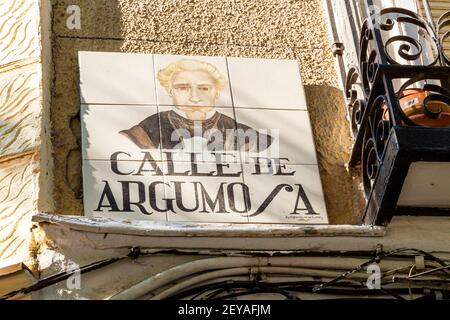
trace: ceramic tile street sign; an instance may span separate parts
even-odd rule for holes
[[[79,52],[80,76],[84,202],[86,216],[174,222],[284,223],[321,224],[328,223],[327,215],[310,122],[297,62],[290,60],[282,60],[92,52]]]

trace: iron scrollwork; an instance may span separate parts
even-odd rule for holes
[[[444,49],[444,42],[450,38],[450,11],[443,15],[437,23],[436,28],[416,13],[402,8],[388,8],[380,11],[379,15],[366,20],[362,27],[360,39],[359,65],[351,67],[347,75],[346,91],[351,128],[355,140],[350,161],[350,167],[360,164],[365,196],[369,200],[372,195],[379,170],[383,163],[392,129],[397,127],[438,128],[450,128],[450,60]]]

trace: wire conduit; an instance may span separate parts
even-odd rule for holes
[[[214,271],[202,274],[188,279],[170,287],[162,292],[155,295],[150,294],[145,296],[144,299],[159,300],[168,298],[173,294],[180,291],[203,282],[206,281],[221,277],[241,275],[246,273],[250,277],[256,274],[278,274],[293,275],[315,277],[326,277],[330,278],[338,276],[341,273],[337,271],[331,271],[312,269],[280,267],[244,267],[242,268],[233,268]],[[362,280],[367,279],[367,274],[363,273],[355,273],[348,278],[356,278]]]
[[[329,274],[335,276],[338,271],[334,272],[331,270],[345,270],[352,269],[368,260],[354,258],[318,257],[219,257],[217,258],[208,258],[186,263],[161,272],[134,285],[129,288],[124,290],[109,298],[112,300],[125,300],[138,299],[180,279],[202,272],[216,270],[233,273],[238,271],[229,271],[221,269],[229,269],[244,268],[248,274],[248,268],[276,267],[322,269],[329,270]],[[385,270],[410,267],[413,263],[413,259],[404,261],[386,260],[381,261],[380,266],[381,270]],[[194,277],[195,281],[205,281],[201,276],[208,278],[207,274]],[[182,286],[191,285],[188,283]],[[320,270],[314,270],[315,273]],[[298,273],[303,275],[305,273]],[[172,290],[168,292],[171,294]]]

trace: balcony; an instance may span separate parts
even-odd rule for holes
[[[445,13],[435,24],[432,19],[428,4],[425,0],[426,19],[411,11],[401,8],[388,8],[375,12],[370,12],[370,17],[364,22],[360,35],[358,65],[351,68],[347,74],[346,87],[348,110],[354,141],[351,157],[349,163],[350,167],[360,167],[367,204],[361,222],[367,225],[387,225],[394,215],[450,215],[450,60],[444,49],[444,43],[450,36],[450,12]],[[373,1],[368,0],[368,8],[374,7]]]

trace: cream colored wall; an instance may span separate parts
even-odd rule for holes
[[[440,17],[450,10],[450,2],[445,0],[429,0],[429,2],[432,12],[433,17],[436,22],[438,21]],[[450,38],[448,35],[446,39],[446,40],[443,44],[445,51],[448,56],[450,56]],[[445,28],[444,27],[442,31],[439,36],[443,36],[446,32],[450,31],[449,27]],[[425,15],[422,2],[421,0],[421,6],[422,14]]]
[[[142,0],[53,0],[53,55],[54,79],[51,108],[53,157],[54,161],[56,213],[82,215],[79,103],[77,51],[81,50],[216,55],[297,59],[300,63],[313,124],[330,217],[333,223],[354,223],[361,207],[357,180],[353,180],[346,172],[345,165],[351,145],[345,114],[345,104],[338,86],[333,58],[330,52],[325,22],[319,0],[284,1],[280,0],[241,1],[209,0],[196,1]],[[40,224],[47,236],[36,259],[42,277],[106,258],[118,257],[128,254],[130,246],[140,246],[145,250],[179,250],[193,255],[167,254],[125,261],[82,275],[80,291],[69,289],[64,281],[33,294],[35,298],[67,299],[74,298],[104,298],[143,279],[176,265],[204,257],[198,254],[213,251],[216,255],[218,250],[247,251],[261,250],[265,253],[302,251],[321,252],[370,251],[370,258],[377,245],[382,244],[386,251],[408,245],[449,258],[448,218],[421,218],[395,217],[385,236],[363,235],[320,236],[309,230],[308,236],[275,236],[268,232],[254,237],[230,237],[162,235],[149,228],[145,230],[145,236],[138,234],[103,231],[101,222],[76,219],[81,223],[92,224],[90,231],[84,231],[65,225],[47,222]],[[81,30],[66,29],[67,5],[80,5],[82,21]],[[347,268],[336,273],[341,275]]]
[[[184,0],[94,0],[53,0],[53,48],[55,79],[52,95],[51,114],[55,169],[54,173],[56,212],[62,214],[82,215],[82,197],[78,73],[77,52],[81,50],[156,53],[165,54],[214,55],[249,57],[295,59],[299,61],[315,136],[321,172],[330,220],[333,224],[356,223],[362,208],[362,200],[357,181],[348,174],[345,167],[351,145],[344,101],[338,85],[334,58],[331,53],[326,24],[320,0],[239,0],[235,1],[211,0],[194,1]],[[78,5],[81,9],[81,30],[69,30],[66,26],[67,15],[66,10],[69,5]]]
[[[289,256],[292,264],[299,256],[302,261],[309,260],[308,253],[320,260],[317,255],[333,252],[327,259],[332,261],[331,265],[316,267],[323,271],[329,272],[333,276],[321,278],[325,283],[373,258],[377,247],[381,246],[385,252],[401,248],[413,248],[431,253],[442,259],[450,260],[450,238],[448,234],[450,223],[450,217],[395,217],[387,229],[385,235],[375,230],[363,233],[349,232],[349,227],[336,226],[331,232],[321,233],[305,227],[305,233],[297,232],[293,234],[275,235],[271,232],[247,233],[247,237],[208,232],[192,232],[192,226],[185,229],[165,227],[168,232],[162,233],[154,228],[147,228],[142,224],[136,224],[134,229],[130,222],[122,224],[111,222],[88,221],[81,219],[58,216],[39,223],[49,238],[55,240],[37,257],[42,277],[69,270],[106,259],[127,256],[131,247],[140,247],[142,252],[153,253],[134,260],[129,258],[105,267],[81,275],[79,288],[75,289],[63,281],[33,293],[33,299],[104,299],[151,277],[161,272],[190,261],[221,256],[239,257],[259,254],[265,256]],[[413,255],[408,260],[408,268],[398,270],[407,275],[412,265],[416,262]],[[341,296],[326,297],[320,294],[303,297],[309,299],[344,298]],[[299,281],[302,275],[296,277],[285,281]],[[224,263],[219,269],[231,268]],[[363,282],[368,274],[363,271]],[[392,273],[388,279],[394,279]],[[360,256],[365,251],[367,256]],[[250,274],[242,274],[246,276],[251,278]],[[367,298],[366,294],[359,298]],[[384,257],[382,264],[387,261]],[[397,262],[402,260],[396,257]]]
[[[49,55],[43,56],[45,44],[41,40],[41,34],[48,34],[49,23],[41,24],[40,17],[49,17],[49,2],[42,4],[37,0],[0,1],[0,266],[27,260],[32,243],[31,230],[31,216],[41,210],[53,210],[49,129],[49,113],[48,109],[49,95],[45,92],[48,88],[48,79],[52,75],[48,70],[42,71],[49,66]]]
[[[31,255],[42,277],[78,265],[127,254],[129,247],[137,245],[149,250],[169,249],[190,250],[191,255],[164,255],[125,261],[82,277],[82,291],[69,290],[64,282],[36,293],[36,298],[103,298],[163,270],[182,263],[200,258],[199,252],[222,249],[272,252],[303,251],[372,251],[380,243],[387,251],[407,245],[449,258],[448,218],[419,218],[396,217],[387,229],[386,236],[323,236],[317,235],[281,237],[267,233],[252,237],[198,237],[162,236],[149,230],[147,236],[105,233],[92,221],[94,233],[44,223],[44,233],[31,233],[31,216],[41,210],[69,214],[82,214],[79,103],[77,50],[216,55],[297,59],[300,63],[313,124],[330,217],[333,223],[354,223],[362,204],[357,182],[346,173],[345,164],[351,144],[345,114],[345,105],[337,82],[333,58],[330,52],[325,22],[319,0],[202,1],[136,0],[0,0],[0,164],[0,265],[27,259]],[[76,3],[82,8],[82,30],[66,29],[66,7]],[[50,26],[54,32],[50,43]]]

